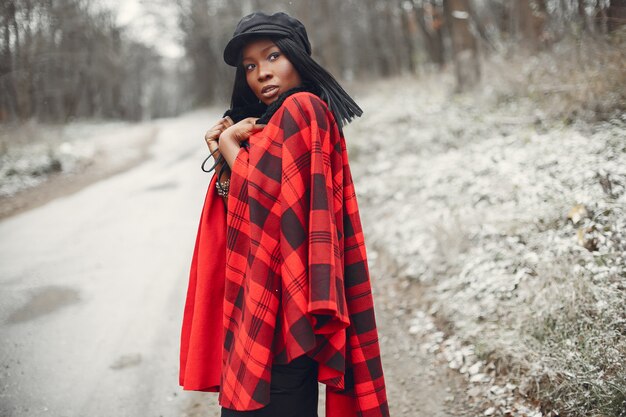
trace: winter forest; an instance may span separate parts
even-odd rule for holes
[[[209,153],[203,136],[229,106],[235,72],[223,59],[223,51],[241,17],[254,11],[285,12],[301,20],[307,29],[314,59],[331,72],[365,112],[344,129],[364,231],[391,416],[626,417],[626,0],[2,0],[0,7],[0,320],[0,416],[220,416],[213,393],[182,391],[177,384],[180,325],[194,239],[210,175],[199,168]]]
[[[625,3],[618,0],[490,0],[410,1],[348,0],[337,2],[240,0],[236,1],[184,0],[174,4],[158,0],[143,0],[145,12],[162,31],[174,29],[185,54],[174,60],[163,58],[155,47],[138,41],[117,23],[112,10],[94,1],[67,0],[61,1],[29,0],[25,1],[4,1],[2,7],[2,40],[0,121],[25,120],[31,118],[59,122],[82,117],[120,118],[130,120],[169,116],[228,96],[230,68],[222,64],[221,51],[240,16],[255,10],[283,10],[301,17],[316,47],[315,54],[322,64],[343,80],[370,80],[406,74],[416,76],[452,65],[460,91],[479,82],[486,55],[505,54],[508,58],[558,48],[566,41],[584,43],[590,49],[604,48],[592,61],[601,69],[602,60],[619,60],[620,47],[605,45],[623,23]],[[552,81],[565,78],[565,74],[554,72]],[[619,78],[620,74],[607,74],[605,78]],[[623,79],[612,81],[617,87]]]

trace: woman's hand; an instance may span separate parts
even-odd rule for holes
[[[247,118],[242,120],[237,123],[232,125],[222,132],[219,139],[224,138],[227,140],[233,141],[240,145],[241,142],[247,140],[249,136],[258,131],[263,129],[266,125],[258,125],[254,123],[259,119],[251,116]]]
[[[220,120],[205,133],[205,140],[209,149],[212,155],[217,150],[219,146],[218,141],[221,133],[230,127],[234,125],[233,121],[230,117],[226,116]]]
[[[266,125],[256,125],[255,122],[259,118],[249,117],[231,126],[222,132],[219,139],[219,149],[229,167],[232,169],[235,160],[241,148],[241,142],[246,140],[254,133],[262,129]]]

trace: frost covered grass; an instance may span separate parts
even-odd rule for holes
[[[422,284],[431,315],[440,323],[446,323],[449,332],[472,345],[483,369],[514,384],[522,395],[541,402],[543,411],[572,416],[624,416],[626,381],[626,122],[623,112],[603,122],[572,121],[564,124],[557,112],[552,116],[530,97],[525,95],[505,101],[485,99],[485,90],[462,96],[447,96],[451,81],[446,74],[419,82],[403,78],[376,87],[389,93],[383,98],[380,93],[361,98],[367,116],[349,127],[349,156],[359,160],[354,174],[360,205],[365,207],[364,214],[368,237],[389,250],[407,275]],[[507,415],[506,407],[494,406],[489,415]]]
[[[556,407],[565,415],[584,415],[590,413],[612,416],[623,416],[626,409],[626,376],[624,361],[626,355],[624,305],[623,290],[613,289],[614,285],[602,285],[592,283],[589,274],[582,273],[569,282],[545,287],[540,295],[542,299],[532,304],[543,309],[526,322],[524,330],[530,347],[535,352],[529,374],[537,384],[529,389],[533,395]],[[545,308],[551,302],[555,304],[550,308]]]
[[[93,163],[99,152],[100,142],[113,142],[113,137],[125,137],[135,135],[136,125],[127,122],[90,120],[78,121],[68,124],[47,124],[31,120],[23,123],[0,125],[0,199],[9,198],[23,190],[38,186],[55,174],[75,174]],[[120,153],[126,152],[121,148]]]
[[[589,121],[607,120],[626,110],[626,70],[623,65],[626,60],[626,30],[616,32],[609,38],[603,40],[585,35],[578,39],[565,39],[555,44],[548,50],[531,55],[518,48],[511,48],[507,54],[496,54],[488,57],[484,67],[484,79],[491,81],[486,88],[502,101],[522,97],[530,98],[537,106],[551,118],[560,118],[567,122],[582,119]]]

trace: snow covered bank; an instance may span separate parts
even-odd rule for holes
[[[0,126],[0,218],[67,193],[138,163],[146,155],[147,149],[156,133],[155,122],[141,123],[90,121],[75,122],[65,125],[49,125],[31,121],[23,124]]]
[[[358,160],[354,173],[359,201],[364,210],[367,237],[379,248],[384,246],[406,273],[424,286],[430,314],[457,337],[469,344],[479,361],[460,365],[497,376],[506,374],[522,394],[544,401],[544,409],[572,415],[616,412],[624,408],[626,376],[626,180],[626,116],[601,123],[564,125],[544,116],[530,100],[489,101],[481,94],[449,97],[445,76],[423,81],[397,80],[376,85],[375,93],[361,98],[366,117],[350,126],[346,134],[352,159]],[[505,415],[505,404],[492,409],[492,415]]]

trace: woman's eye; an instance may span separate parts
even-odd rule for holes
[[[268,56],[268,60],[270,61],[274,61],[280,56],[280,52],[273,52]],[[255,64],[249,63],[251,64],[245,64],[244,67],[245,71],[250,71],[254,69],[255,68]]]

